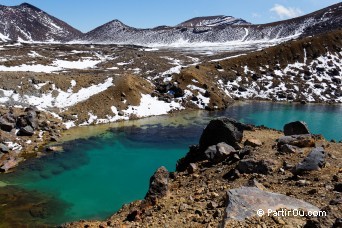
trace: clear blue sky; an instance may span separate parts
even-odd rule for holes
[[[256,24],[265,23],[297,16],[309,13],[336,3],[341,2],[334,0],[95,0],[27,0],[25,1],[64,21],[83,32],[87,32],[101,25],[114,19],[118,19],[129,26],[140,28],[149,28],[161,25],[176,25],[181,22],[197,16],[226,15],[242,18],[248,21]],[[19,0],[0,0],[0,4],[9,6],[18,5],[24,2]]]

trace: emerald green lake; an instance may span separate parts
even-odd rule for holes
[[[199,138],[204,127],[212,119],[219,116],[230,116],[243,122],[267,126],[272,128],[281,129],[286,122],[301,120],[307,122],[312,133],[324,135],[328,139],[334,139],[338,141],[342,139],[342,105],[305,105],[258,102],[232,106],[225,111],[215,112],[201,112],[181,113],[171,117],[167,116],[157,117],[146,119],[141,122],[137,121],[124,127],[113,128],[95,136],[83,139],[78,139],[63,143],[64,152],[56,153],[37,159],[27,161],[12,174],[0,175],[0,181],[21,189],[43,193],[64,203],[58,214],[50,212],[41,218],[35,219],[33,223],[38,221],[47,224],[56,224],[83,219],[105,219],[115,212],[124,204],[134,200],[143,199],[148,187],[150,177],[158,167],[165,166],[169,171],[174,171],[177,160],[186,154],[189,145],[198,143]],[[87,131],[87,126],[82,130]]]

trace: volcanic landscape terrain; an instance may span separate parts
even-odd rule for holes
[[[45,147],[47,143],[56,142],[64,131],[72,127],[108,123],[171,113],[187,109],[204,109],[209,111],[224,109],[236,101],[245,100],[257,100],[286,102],[342,104],[342,13],[342,4],[340,3],[298,18],[261,25],[254,25],[244,20],[226,16],[202,17],[192,19],[174,26],[162,26],[150,29],[140,29],[129,27],[116,19],[85,34],[33,6],[25,3],[19,6],[11,7],[0,6],[0,74],[0,172],[11,172],[21,162],[30,157],[39,157],[60,149],[53,147]],[[203,224],[216,226],[223,222],[226,190],[241,186],[249,180],[260,189],[267,189],[299,198],[332,211],[331,216],[322,221],[302,219],[278,221],[272,218],[245,220],[232,225],[244,227],[257,224],[263,226],[286,223],[301,226],[312,223],[327,224],[339,224],[336,219],[340,214],[341,201],[334,189],[340,192],[341,169],[340,165],[341,143],[328,142],[319,136],[310,136],[313,145],[305,145],[301,151],[282,152],[274,146],[282,133],[274,130],[252,127],[244,132],[244,140],[240,139],[240,148],[219,164],[208,167],[205,163],[208,159],[190,161],[174,175],[170,174],[170,194],[158,203],[151,201],[152,207],[136,202],[126,206],[105,223],[109,226],[133,226],[153,224],[157,226],[167,223],[177,226],[203,227]],[[304,179],[289,171],[316,147],[327,149],[328,156],[324,175],[314,174]],[[270,166],[275,169],[265,171],[255,170],[243,172],[238,166],[245,156],[261,163],[270,158]],[[105,226],[104,222],[80,222],[64,226]],[[254,139],[256,134],[260,143],[253,145],[248,154],[243,154],[249,139]],[[305,194],[299,191],[305,186]],[[195,190],[194,197],[188,194]],[[317,200],[312,194],[321,196]]]

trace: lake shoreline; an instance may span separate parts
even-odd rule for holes
[[[298,149],[302,152],[281,153],[275,146],[280,138],[284,135],[282,131],[252,126],[253,129],[245,130],[241,147],[251,149],[250,155],[246,155],[247,159],[243,158],[238,159],[228,158],[217,163],[208,162],[207,158],[202,161],[194,161],[183,169],[177,165],[177,171],[161,178],[167,178],[168,182],[158,179],[162,172],[159,168],[151,179],[155,178],[165,184],[159,187],[169,189],[165,192],[160,190],[156,200],[149,202],[148,192],[144,199],[125,204],[120,210],[105,220],[90,220],[63,224],[62,227],[94,227],[107,226],[111,227],[124,226],[132,227],[139,226],[156,226],[169,225],[175,227],[193,227],[207,225],[214,227],[220,226],[229,227],[244,227],[252,225],[280,226],[285,224],[301,227],[312,222],[314,218],[307,217],[283,216],[278,220],[268,216],[259,217],[253,214],[244,219],[227,219],[227,216],[238,216],[243,211],[235,211],[228,215],[229,199],[227,195],[231,191],[246,188],[257,189],[265,194],[269,192],[276,192],[284,195],[290,200],[300,199],[316,206],[322,211],[330,210],[328,216],[318,218],[317,223],[331,226],[338,222],[338,218],[341,216],[340,203],[334,204],[330,202],[339,201],[338,193],[339,179],[342,168],[339,163],[342,152],[341,143],[332,143],[318,136],[314,136],[314,145],[308,144]],[[315,171],[310,171],[297,177],[292,170],[294,165],[302,161],[314,148],[324,148],[327,154],[323,166]],[[253,170],[244,171],[245,167],[238,164],[244,162],[260,162]],[[286,208],[287,201],[280,201],[281,206]],[[332,184],[335,188],[325,189],[327,184]],[[150,182],[150,190],[154,189],[153,182]],[[191,150],[186,156],[191,156]],[[248,195],[242,200],[247,200]],[[266,203],[269,199],[265,197]],[[259,201],[257,205],[261,206]],[[310,197],[313,193],[314,197]]]
[[[137,120],[127,121],[111,124],[106,124],[99,126],[91,126],[76,128],[69,129],[64,131],[65,135],[62,136],[60,141],[51,145],[46,146],[52,147],[58,145],[68,144],[72,145],[75,141],[81,143],[83,139],[85,143],[88,137],[93,139],[94,141],[93,136],[99,136],[113,129],[122,127],[125,128],[148,128],[154,126],[166,126],[170,125],[174,127],[182,126],[197,120],[200,119],[203,126],[213,118],[210,114],[216,113],[220,114],[216,116],[222,116],[220,113],[224,114],[226,112],[218,112],[197,111],[186,110],[167,115],[161,116],[156,116]],[[249,104],[254,104],[258,103],[261,108],[267,106],[273,107],[273,105],[284,105],[283,103],[257,102],[240,102],[231,107],[232,109],[245,106]],[[85,132],[84,128],[88,130],[92,134],[82,135],[77,134],[77,131]],[[263,128],[266,132],[269,131],[277,134],[281,131],[268,128]],[[47,156],[54,156],[59,154],[60,152],[57,151],[53,152],[49,152]],[[78,136],[82,136],[77,138],[71,139],[69,134]],[[63,141],[63,137],[69,138],[69,140]],[[33,165],[35,163],[33,159],[32,161]],[[186,146],[184,146],[184,150],[186,150]],[[76,134],[71,132],[76,131]],[[315,105],[311,107],[318,107]],[[239,113],[234,113],[237,114],[239,117]],[[19,165],[19,169],[22,167]]]
[[[54,120],[53,125],[57,129],[58,135],[54,135],[55,139],[51,140],[50,136],[45,137],[41,137],[36,134],[33,137],[33,141],[30,136],[24,139],[27,140],[38,142],[35,144],[29,145],[20,152],[19,156],[15,155],[17,158],[16,162],[10,170],[4,173],[15,171],[15,167],[26,159],[32,159],[39,158],[46,155],[46,153],[61,151],[60,145],[71,140],[75,140],[94,136],[105,133],[107,131],[112,128],[123,127],[125,126],[151,124],[148,122],[159,122],[158,118],[168,117],[172,118],[186,114],[195,114],[206,112],[213,113],[221,110],[212,111],[197,109],[187,109],[174,111],[168,114],[156,115],[126,120],[121,120],[110,123],[102,123],[79,126],[68,128],[63,127],[63,122],[51,116],[50,118]],[[341,106],[342,104],[336,103],[308,103],[304,104],[300,102],[277,101],[263,100],[254,100],[250,99],[248,100],[244,100],[236,101],[229,106],[228,109],[235,106],[246,105],[255,103],[276,104],[283,104],[303,106],[315,106],[319,105],[326,106]],[[18,143],[19,147],[22,144]]]

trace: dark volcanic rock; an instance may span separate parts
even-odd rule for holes
[[[307,134],[303,135],[298,135],[284,136],[278,139],[278,144],[277,142],[278,149],[280,149],[282,145],[288,144],[289,145],[300,147],[314,147],[315,145],[315,139],[310,134]]]
[[[21,128],[18,133],[18,136],[32,136],[34,134],[34,130],[31,126],[28,126]]]
[[[162,166],[163,167],[158,168],[156,172],[154,174],[150,179],[150,184],[149,189],[144,199],[153,203],[154,202],[158,199],[166,196],[168,192],[169,173],[167,169],[166,168]]]
[[[342,192],[342,183],[338,183],[334,185],[334,191],[341,192]]]
[[[261,209],[267,216],[268,210],[275,211],[282,208],[289,209],[301,209],[305,211],[319,211],[319,208],[312,205],[303,201],[281,194],[263,191],[255,187],[242,187],[237,189],[232,189],[227,192],[228,197],[227,206],[225,210],[224,222],[227,222],[229,220],[237,220],[242,221],[250,217],[257,216],[257,211]]]
[[[227,118],[217,118],[219,119],[212,120],[207,126],[204,130],[201,136],[199,144],[199,147],[201,151],[205,151],[209,146],[215,145],[221,142],[224,142],[234,147],[236,147],[238,142],[239,144],[242,140],[243,135],[244,125],[234,120]]]
[[[0,117],[0,129],[4,131],[10,132],[15,126],[15,124],[11,122],[10,122],[3,117]]]
[[[284,126],[284,132],[285,136],[298,135],[306,134],[310,134],[309,130],[306,123],[302,121],[297,121],[289,123],[285,125]]]
[[[218,163],[223,161],[237,151],[231,146],[227,144],[222,142],[223,143],[219,143],[216,145],[211,146],[204,152],[207,159],[213,163]]]
[[[27,113],[25,118],[27,122],[33,129],[37,129],[38,125],[37,114],[34,110],[29,110]]]
[[[178,160],[176,166],[176,170],[180,172],[185,171],[191,162],[192,163],[193,163],[207,159],[204,153],[200,151],[198,145],[192,145],[191,147],[190,145],[189,151],[186,155],[186,156]]]
[[[281,145],[279,151],[280,152],[287,154],[291,153],[295,153],[300,149],[296,146],[289,145],[287,144],[283,144],[285,145]]]
[[[333,228],[341,228],[342,226],[342,218],[336,218],[336,219],[332,227]]]
[[[246,156],[251,154],[252,153],[254,149],[253,148],[249,146],[246,146],[240,150],[238,154],[238,155],[240,158],[241,159],[242,159]]]
[[[298,174],[308,171],[318,170],[324,166],[325,162],[326,153],[322,147],[317,147],[312,150],[308,156],[293,169],[293,174]]]
[[[18,128],[26,127],[28,124],[25,117],[24,116],[20,116],[17,118],[16,125]]]
[[[249,159],[245,159],[240,161],[237,167],[237,170],[241,173],[245,173],[249,174],[253,173],[268,174],[272,173],[275,169],[277,165],[276,161],[272,160],[261,160]]]
[[[190,174],[195,173],[198,169],[197,165],[194,163],[190,163],[187,169],[188,173]]]

